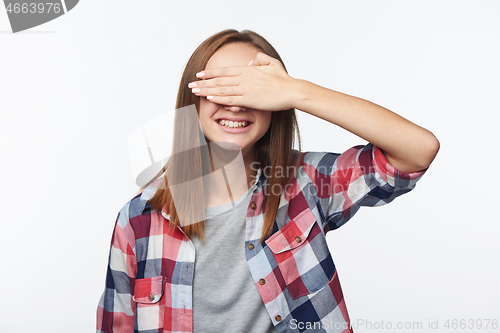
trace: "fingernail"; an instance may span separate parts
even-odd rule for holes
[[[198,93],[202,90],[199,88],[193,88],[192,91],[192,93]]]
[[[192,82],[188,84],[188,87],[191,88],[195,88],[197,86],[196,82]]]
[[[252,64],[253,62],[253,60],[251,60],[249,64],[247,66]]]
[[[208,96],[206,98],[209,100],[211,100],[215,97],[211,96]]]
[[[203,71],[198,73],[197,72],[196,77],[200,78],[204,76],[205,74]]]

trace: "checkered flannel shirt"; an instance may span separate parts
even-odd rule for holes
[[[291,181],[280,201],[272,235],[261,243],[260,239],[265,209],[264,191],[265,173],[259,168],[246,216],[245,245],[246,258],[252,278],[277,332],[352,332],[348,314],[335,265],[328,249],[325,236],[327,231],[338,228],[349,220],[361,206],[378,206],[389,202],[412,189],[426,170],[408,174],[399,171],[390,165],[380,149],[370,144],[354,147],[341,154],[318,152],[304,153],[297,175]],[[155,191],[147,188],[125,204],[118,214],[112,238],[104,293],[99,302],[97,313],[97,332],[142,332],[192,332],[193,325],[192,298],[195,252],[193,244],[180,228],[168,228],[168,214],[152,210],[147,203]]]

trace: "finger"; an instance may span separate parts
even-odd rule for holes
[[[223,67],[211,69],[206,69],[196,74],[196,77],[204,79],[208,79],[216,77],[221,77],[236,76],[241,74],[242,72],[242,67],[240,66],[234,66],[232,67]]]
[[[190,82],[188,85],[189,88],[208,88],[212,87],[231,86],[235,86],[239,85],[240,81],[237,77],[216,77],[216,78],[204,80]]]
[[[246,105],[244,105],[244,101],[242,96],[217,96],[209,95],[205,98],[210,101],[217,104],[229,106],[239,106],[246,107]]]
[[[259,52],[253,61],[252,65],[257,66],[276,65],[277,63],[281,64],[277,59],[273,58],[262,52]]]
[[[194,88],[192,89],[192,93],[198,96],[210,96],[208,95],[217,96],[241,96],[241,90],[242,89],[237,86],[222,86],[224,87],[204,88]]]

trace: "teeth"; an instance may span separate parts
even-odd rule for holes
[[[226,127],[232,128],[245,127],[247,126],[247,122],[246,121],[240,122],[224,120],[220,120],[219,123],[220,124]]]

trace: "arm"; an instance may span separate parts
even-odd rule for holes
[[[228,67],[206,70],[196,75],[204,80],[190,83],[189,88],[198,88],[195,94],[199,96],[205,96],[213,102],[224,105],[242,106],[259,110],[274,111],[296,108],[337,125],[359,136],[380,148],[391,165],[402,172],[409,173],[427,168],[439,150],[439,143],[432,133],[425,129],[382,107],[368,101],[319,86],[304,80],[294,79],[288,75],[279,61],[262,53],[258,53],[251,66]]]
[[[439,142],[431,132],[411,122],[391,111],[369,101],[324,88],[307,81],[292,79],[290,84],[294,97],[293,107],[335,124],[362,138],[380,148],[391,165],[402,172],[409,173],[419,171],[428,167],[436,155],[439,149]]]
[[[106,286],[98,305],[97,312],[96,332],[101,333],[121,332],[120,333],[134,332],[134,320],[136,309],[136,305],[132,298],[135,283],[135,279],[137,267],[137,260],[129,240],[134,239],[130,225],[126,221],[126,217],[122,210],[119,215],[114,229],[112,238],[106,277]]]

